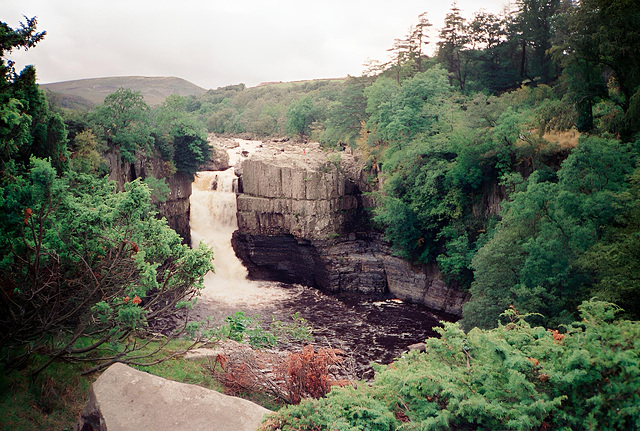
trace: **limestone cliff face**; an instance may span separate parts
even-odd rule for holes
[[[298,238],[311,239],[325,239],[342,231],[347,219],[356,208],[357,204],[352,185],[338,168],[328,162],[316,169],[299,166],[286,166],[278,165],[271,161],[249,159],[243,162],[240,171],[242,182],[242,193],[237,198],[239,231],[263,235],[292,234]]]
[[[244,161],[236,170],[241,179],[242,187],[237,197],[239,230],[233,235],[233,246],[238,256],[248,268],[250,277],[314,286],[326,290],[386,294],[408,301],[424,304],[434,309],[460,315],[466,294],[448,286],[442,281],[436,266],[416,267],[395,256],[380,234],[369,229],[366,208],[372,204],[362,192],[365,186],[361,180],[361,172],[353,155],[342,153],[341,160],[333,157],[331,162],[319,148],[311,146],[297,147],[292,146],[285,148],[268,148]]]
[[[109,167],[109,179],[115,181],[118,191],[124,190],[124,184],[139,178],[143,179],[152,175],[157,178],[165,178],[170,190],[167,200],[157,204],[160,214],[166,218],[170,227],[174,229],[183,239],[185,243],[190,244],[190,234],[189,217],[190,205],[189,200],[191,193],[192,175],[181,173],[171,173],[169,165],[159,158],[147,157],[138,157],[134,163],[124,162],[116,152],[109,152],[106,156]]]

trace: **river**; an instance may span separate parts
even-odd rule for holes
[[[223,322],[225,317],[239,311],[251,316],[258,316],[266,322],[271,322],[272,318],[287,321],[295,313],[307,320],[313,330],[315,344],[339,348],[347,353],[357,364],[358,377],[363,377],[370,372],[368,364],[373,361],[380,363],[388,363],[402,354],[410,344],[423,341],[427,337],[436,335],[432,328],[442,320],[452,320],[451,316],[430,310],[423,306],[406,303],[393,298],[358,295],[327,295],[316,289],[297,285],[248,280],[246,269],[236,256],[231,246],[231,234],[237,229],[236,210],[237,181],[233,166],[225,171],[199,172],[192,186],[190,223],[193,245],[203,241],[213,248],[215,272],[207,274],[203,291],[193,312],[194,318],[199,319],[209,317],[214,324]],[[239,147],[229,148],[230,164],[235,165],[248,153],[261,150],[259,141],[245,141],[237,139]]]

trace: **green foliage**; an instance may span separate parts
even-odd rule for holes
[[[50,157],[53,165],[60,172],[68,168],[69,153],[67,149],[66,129],[60,116],[49,109],[45,96],[36,83],[36,75],[34,66],[26,66],[20,74],[16,74],[11,60],[5,59],[5,55],[13,49],[21,47],[27,49],[32,47],[43,37],[45,33],[35,33],[35,18],[27,20],[27,25],[22,24],[20,29],[14,31],[4,23],[0,23],[0,74],[0,162],[7,163],[11,161],[23,168],[29,164],[30,157],[34,155],[41,158]]]
[[[219,328],[219,333],[222,338],[228,338],[238,342],[246,342],[254,348],[270,348],[274,347],[279,343],[285,343],[293,341],[301,341],[308,342],[313,341],[312,331],[306,320],[302,318],[296,312],[292,317],[292,321],[287,323],[273,319],[268,330],[264,328],[259,316],[252,317],[246,315],[243,311],[239,311],[225,318],[226,324]]]
[[[94,121],[102,139],[107,143],[108,147],[113,148],[121,155],[124,160],[131,163],[135,162],[135,155],[137,151],[150,152],[153,141],[150,125],[150,109],[144,101],[142,94],[128,89],[121,88],[107,96],[104,104],[97,107],[94,113]]]
[[[48,161],[34,158],[29,172],[23,176],[16,176],[12,182],[2,184],[2,229],[0,239],[4,251],[0,265],[4,300],[2,304],[2,359],[10,363],[28,358],[35,349],[47,345],[53,357],[72,357],[86,353],[89,349],[72,347],[75,340],[89,334],[95,341],[94,347],[110,346],[114,355],[122,354],[122,341],[132,330],[142,330],[157,318],[173,311],[178,301],[192,297],[202,285],[203,276],[211,269],[212,252],[204,246],[193,250],[181,243],[181,238],[167,226],[166,220],[156,218],[151,205],[149,189],[139,181],[126,184],[124,193],[114,193],[114,184],[88,175],[71,173],[59,178]],[[26,343],[31,348],[22,350]]]
[[[629,189],[614,195],[614,202],[622,208],[621,212],[615,219],[615,223],[606,226],[601,240],[594,245],[578,258],[577,265],[585,270],[594,273],[596,279],[592,294],[604,299],[624,305],[629,316],[637,319],[640,315],[640,275],[637,270],[637,263],[640,256],[639,238],[640,232],[640,171],[636,168],[630,179],[630,185]]]
[[[294,136],[298,136],[302,140],[311,134],[311,127],[318,115],[318,111],[311,96],[306,96],[291,104],[287,110],[286,114],[287,118],[286,128],[287,132]]]
[[[472,262],[475,273],[475,280],[471,288],[472,298],[465,306],[463,324],[467,327],[493,327],[498,319],[500,310],[512,305],[522,312],[539,311],[552,325],[565,321],[570,317],[567,313],[588,294],[591,281],[589,274],[590,265],[577,263],[588,249],[595,246],[603,234],[602,227],[610,224],[620,215],[625,204],[615,196],[628,187],[627,177],[633,170],[637,153],[633,147],[616,141],[590,137],[580,141],[579,147],[566,159],[557,175],[558,182],[545,181],[542,175],[535,173],[529,178],[526,190],[512,194],[512,201],[504,206],[503,218],[494,235],[476,254]],[[591,265],[595,270],[599,265],[594,261]]]
[[[225,318],[226,325],[221,328],[222,334],[232,340],[242,342],[246,339],[252,347],[257,348],[274,347],[277,341],[276,336],[264,330],[260,325],[258,318],[247,316],[242,311],[238,311],[231,316]]]
[[[99,173],[105,168],[104,163],[105,163],[100,153],[100,146],[93,132],[89,129],[88,129],[76,134],[73,140],[73,146],[72,157],[70,163],[71,169],[77,172],[88,173]]]
[[[360,134],[361,128],[366,120],[366,113],[365,113],[367,101],[364,94],[365,83],[363,79],[349,78],[345,84],[345,87],[337,100],[331,103],[328,108],[327,118],[324,124],[324,129],[320,139],[322,143],[332,146],[336,146],[340,143],[347,143],[355,146]]]
[[[156,178],[152,175],[150,175],[143,180],[143,183],[149,188],[150,192],[150,197],[154,203],[166,201],[171,191],[164,178],[160,179]]]
[[[201,165],[208,161],[210,157],[212,149],[207,140],[207,136],[203,126],[193,118],[184,116],[173,121],[169,132],[173,140],[173,160],[178,171],[190,174],[195,174]]]
[[[640,426],[640,343],[640,323],[613,320],[617,308],[611,304],[592,300],[580,305],[581,320],[568,325],[564,333],[531,326],[526,321],[527,316],[510,309],[504,313],[508,323],[490,331],[475,329],[465,334],[456,323],[446,323],[437,330],[441,337],[428,339],[426,353],[411,352],[387,367],[378,367],[372,386],[362,383],[356,388],[334,388],[325,399],[304,401],[298,406],[290,406],[273,415],[263,426],[263,430],[329,429],[352,430],[391,430],[507,429],[516,430],[557,429],[632,429]]]

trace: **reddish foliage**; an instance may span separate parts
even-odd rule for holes
[[[409,417],[401,410],[399,410],[395,412],[395,415],[396,419],[403,423],[406,423],[411,421]]]
[[[138,304],[139,304],[143,301],[136,295],[132,300],[132,303],[137,305]]]
[[[212,371],[230,394],[239,394],[247,390],[252,391],[267,392],[292,404],[297,404],[305,397],[319,398],[327,394],[332,386],[345,386],[351,384],[351,380],[343,379],[336,379],[331,368],[343,362],[342,352],[336,349],[322,348],[316,349],[308,344],[300,353],[289,353],[286,357],[280,354],[255,351],[248,348],[239,348],[227,355],[217,354]]]
[[[337,355],[344,353],[335,349],[321,348],[316,352],[313,346],[307,344],[300,353],[291,353],[286,363],[285,380],[290,401],[295,404],[299,403],[303,397],[308,396],[315,398],[319,398],[327,394],[331,388],[329,366],[336,365],[342,363],[342,358]]]
[[[30,208],[26,208],[24,212],[25,213],[24,224],[28,224],[28,222],[33,213],[32,209]]]
[[[558,344],[562,344],[562,342],[565,337],[565,335],[558,332],[558,330],[553,330],[549,329],[550,333],[551,332],[554,339],[554,342]]]

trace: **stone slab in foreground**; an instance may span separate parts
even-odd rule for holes
[[[83,411],[75,430],[80,431],[137,431],[141,430],[168,431],[192,431],[205,430],[228,431],[254,431],[259,427],[263,416],[270,411],[254,403],[194,385],[170,381],[132,368],[123,364],[116,363],[108,368],[92,385],[90,391],[90,399]]]

